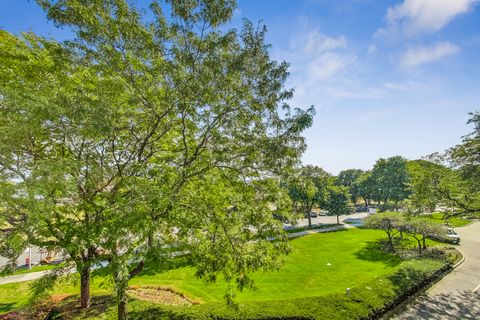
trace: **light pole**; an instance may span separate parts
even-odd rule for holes
[[[29,254],[28,265],[28,269],[31,269],[31,261],[32,257],[31,250],[32,252],[31,247],[30,245],[29,248]]]

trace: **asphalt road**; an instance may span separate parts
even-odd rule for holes
[[[418,297],[412,302],[406,306],[390,319],[402,320],[433,319],[451,320],[455,319],[480,319],[480,221],[464,227],[455,229],[461,238],[461,243],[458,249],[465,256],[465,261],[452,272],[445,277],[423,294]]]
[[[355,222],[368,216],[368,212],[359,212],[361,213],[356,213],[349,215],[341,215],[339,218],[340,222],[349,221]],[[336,224],[337,220],[336,216],[320,216],[316,218],[311,218],[312,222],[312,224]],[[308,219],[300,219],[295,227],[309,226],[308,225]],[[285,227],[293,227],[290,225],[286,224]]]

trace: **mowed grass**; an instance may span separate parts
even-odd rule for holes
[[[461,227],[470,224],[471,222],[470,220],[461,218],[462,217],[451,217],[443,220],[444,214],[439,212],[436,212],[429,215],[429,218],[440,224],[448,224],[448,226],[453,227]]]
[[[442,266],[441,262],[427,259],[403,261],[396,256],[385,253],[379,249],[378,241],[385,238],[385,232],[361,229],[315,234],[291,240],[292,252],[286,258],[285,264],[279,271],[263,272],[257,272],[253,274],[258,290],[254,292],[248,291],[238,293],[237,298],[238,302],[280,300],[296,298],[321,296],[338,293],[344,293],[347,287],[354,288],[371,282],[378,278],[387,276],[404,267],[413,267],[419,270],[432,270]],[[220,279],[215,284],[205,285],[203,281],[194,276],[195,271],[193,267],[182,267],[163,272],[156,271],[151,265],[146,271],[130,281],[130,285],[149,286],[168,286],[173,287],[195,300],[202,302],[222,302],[226,287],[226,283]],[[22,307],[27,305],[29,290],[27,282],[12,284],[0,285],[0,312],[4,312]],[[105,284],[105,278],[95,276],[92,286],[92,295],[111,293],[111,284]],[[53,290],[55,294],[63,293],[78,294],[79,290],[78,284],[64,283]]]
[[[377,242],[385,237],[384,232],[378,231],[353,229],[355,230],[315,234],[298,238],[291,241],[293,249],[291,254],[287,256],[284,266],[278,271],[266,272],[258,272],[253,275],[258,290],[254,292],[248,291],[238,293],[237,297],[238,301],[258,301],[287,299],[311,296],[317,296],[341,292],[345,292],[347,287],[354,287],[378,277],[394,272],[404,264],[398,257],[382,252],[378,247]],[[206,287],[202,281],[194,277],[194,267],[185,267],[157,274],[146,274],[132,280],[131,285],[165,285],[174,287],[193,299],[205,302],[223,301],[226,285],[222,280]]]
[[[30,286],[34,281],[26,281],[24,282],[19,282],[0,285],[0,314],[28,306],[30,302]],[[66,279],[59,282],[51,293],[52,295],[61,294],[66,294],[75,295],[79,294],[80,290],[78,275],[77,274],[73,274]],[[96,277],[92,279],[91,288],[92,295],[100,295],[111,294],[112,292],[111,286],[107,283],[105,278],[101,277]]]

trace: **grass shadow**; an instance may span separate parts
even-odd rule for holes
[[[55,309],[58,315],[58,319],[68,318],[69,319],[81,319],[85,318],[90,319],[94,319],[105,313],[107,310],[115,304],[114,298],[110,295],[94,296],[91,297],[91,303],[90,308],[86,309],[80,309],[79,295],[75,295],[67,298],[61,301]]]
[[[0,303],[0,314],[3,314],[8,312],[14,309],[16,305],[16,303]],[[0,318],[1,320],[1,315]]]
[[[396,267],[402,262],[401,258],[394,254],[386,252],[384,243],[380,241],[376,241],[374,242],[367,242],[367,245],[363,248],[355,253],[354,255],[357,259],[372,262],[380,262],[390,267]]]
[[[185,319],[180,314],[159,306],[156,307],[140,309],[136,309],[129,311],[129,319],[140,320],[160,320],[181,319]]]
[[[394,289],[397,294],[401,294],[408,291],[414,286],[419,284],[427,278],[425,273],[410,267],[400,269],[396,272],[388,277],[392,284]]]

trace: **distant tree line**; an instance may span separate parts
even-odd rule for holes
[[[447,150],[443,153],[436,153],[417,160],[408,160],[400,156],[394,156],[386,159],[380,158],[376,162],[371,170],[350,169],[341,171],[338,176],[334,176],[317,167],[307,165],[297,169],[296,173],[283,185],[287,188],[292,201],[294,211],[305,213],[309,212],[313,207],[319,207],[326,210],[331,209],[337,213],[344,214],[350,212],[353,204],[362,204],[366,207],[376,205],[380,211],[393,210],[397,211],[401,209],[415,214],[430,213],[438,210],[444,212],[445,217],[475,214],[480,212],[480,112],[470,113],[468,124],[474,125],[473,131],[462,138],[462,143]],[[334,203],[334,198],[341,202],[336,211]]]

